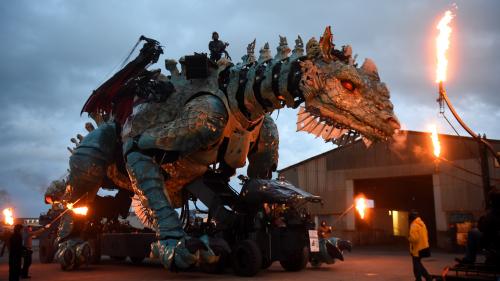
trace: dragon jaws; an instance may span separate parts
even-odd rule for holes
[[[305,107],[301,106],[297,115],[297,132],[302,131],[315,135],[317,139],[319,137],[323,138],[325,142],[336,142],[341,140],[350,141],[361,139],[367,148],[373,144],[374,140],[371,139],[362,135],[354,129],[348,127],[348,126],[332,120],[326,120],[312,112],[315,110],[307,110]],[[394,129],[394,135],[399,134],[399,129]],[[379,134],[384,134],[380,129]]]

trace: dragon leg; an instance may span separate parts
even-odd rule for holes
[[[263,122],[257,142],[251,150],[248,156],[249,162],[247,173],[249,177],[254,178],[270,179],[272,175],[272,172],[276,171],[278,160],[278,153],[279,137],[277,127],[272,118],[268,115],[266,115]]]
[[[75,207],[87,205],[93,201],[101,185],[103,179],[106,175],[106,170],[109,163],[113,161],[113,156],[117,141],[117,135],[115,123],[106,123],[89,133],[75,149],[69,161],[70,171],[68,181],[69,187],[68,198],[70,203],[76,202]],[[59,227],[58,236],[56,242],[59,246],[55,256],[63,269],[70,270],[77,267],[81,264],[88,263],[90,256],[90,245],[82,238],[82,231],[87,220],[84,216],[76,214],[72,212],[67,212],[62,218]]]
[[[181,178],[192,174],[193,167],[187,167],[183,165],[172,165],[171,170],[161,168],[164,163],[180,163],[188,155],[192,155],[199,151],[203,151],[217,143],[222,139],[228,116],[225,106],[219,98],[209,94],[202,94],[186,103],[180,113],[174,120],[156,125],[136,136],[129,136],[124,142],[123,150],[126,156],[127,168],[135,193],[139,195],[143,205],[151,210],[157,225],[157,235],[159,240],[151,245],[153,257],[159,258],[163,265],[169,269],[175,266],[179,268],[187,268],[198,260],[186,249],[186,235],[165,187],[175,185],[183,186]],[[203,163],[198,161],[194,164],[208,166],[209,162]],[[171,160],[171,155],[178,155],[178,159]],[[168,175],[164,180],[164,173]],[[184,182],[189,180],[183,178]]]
[[[137,151],[133,151],[127,154],[127,169],[132,179],[132,183],[136,193],[141,199],[143,205],[148,207],[153,212],[159,240],[152,244],[152,250],[153,256],[160,258],[163,265],[168,268],[172,266],[171,262],[175,260],[175,265],[181,268],[186,268],[197,261],[196,257],[189,252],[184,246],[186,234],[183,229],[177,213],[171,205],[167,196],[164,192],[164,179],[159,166],[153,158]]]

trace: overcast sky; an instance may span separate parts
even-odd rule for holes
[[[228,50],[235,61],[246,52],[246,45],[256,37],[258,49],[268,42],[274,52],[281,35],[287,36],[291,46],[298,33],[306,40],[313,36],[319,38],[326,26],[331,25],[337,45],[351,44],[361,63],[366,56],[375,59],[381,78],[389,87],[398,117],[406,129],[426,131],[430,122],[437,122],[440,132],[451,132],[450,127],[438,116],[437,89],[434,79],[435,58],[434,51],[435,25],[445,10],[453,6],[451,1],[309,1],[43,1],[0,1],[0,3],[0,132],[0,209],[9,204],[14,205],[18,216],[35,216],[48,208],[43,204],[42,193],[50,181],[63,175],[67,168],[69,139],[82,132],[86,118],[78,113],[91,92],[114,73],[141,34],[159,40],[166,48],[157,67],[162,67],[163,60],[197,52],[206,52],[212,31],[218,31],[222,40],[230,43]],[[446,86],[451,99],[470,127],[493,138],[500,138],[500,75],[500,1],[456,1],[458,8],[454,21],[450,57],[449,78]],[[296,110],[286,109],[275,115],[280,132],[280,169],[334,147],[326,143],[310,135],[295,132]]]

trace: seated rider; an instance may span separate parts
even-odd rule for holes
[[[328,238],[332,231],[332,227],[326,225],[326,221],[323,220],[318,228],[318,237],[324,239]]]
[[[219,40],[219,36],[217,32],[213,32],[212,35],[212,41],[209,42],[210,59],[216,62],[221,59],[223,53],[229,60],[231,60],[231,58],[226,50],[226,48],[229,44],[229,43]]]
[[[488,193],[489,207],[485,214],[480,217],[476,228],[474,228],[468,232],[468,236],[465,256],[461,259],[456,259],[459,263],[466,264],[471,264],[475,263],[477,254],[481,249],[486,249],[488,254],[487,258],[487,262],[500,263],[500,189],[494,188]]]

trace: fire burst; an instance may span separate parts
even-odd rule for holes
[[[73,211],[73,213],[80,215],[86,215],[88,211],[88,207],[80,207],[74,208],[72,203],[68,203],[67,206],[67,208],[72,211]]]
[[[9,225],[13,225],[14,223],[13,211],[12,208],[7,208],[3,210],[4,220],[5,224]]]
[[[446,51],[447,51],[450,45],[450,41],[449,40],[452,29],[449,25],[454,16],[451,11],[447,10],[444,15],[439,22],[437,26],[439,33],[438,37],[436,38],[437,56],[436,83],[446,81],[446,74],[447,70],[448,62],[446,55]]]
[[[362,220],[365,216],[365,211],[367,207],[366,200],[364,197],[361,196],[355,199],[355,208],[358,212]]]
[[[439,158],[440,156],[441,151],[441,147],[437,131],[437,129],[436,125],[432,125],[431,128],[431,137],[433,145],[433,152],[435,157]]]

